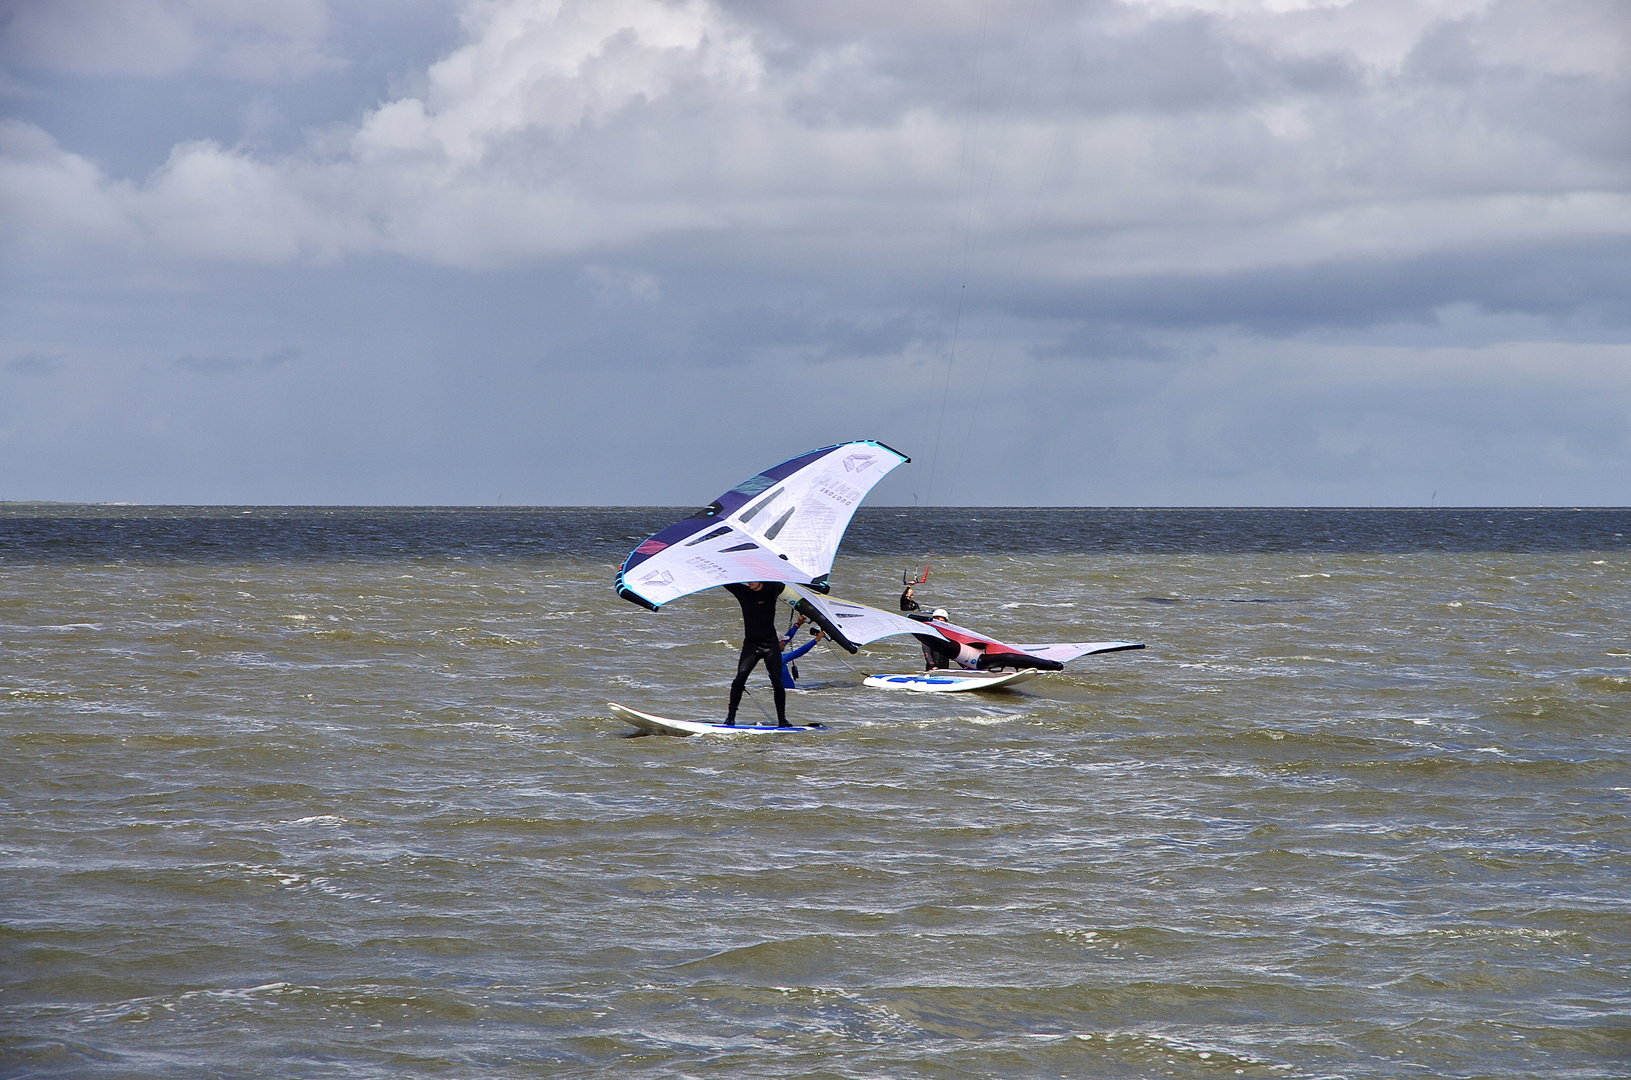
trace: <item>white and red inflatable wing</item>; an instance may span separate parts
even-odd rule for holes
[[[1044,659],[1065,663],[1085,655],[1142,649],[1146,647],[1144,643],[1123,641],[1021,645],[1013,646],[1019,652]]]
[[[942,637],[937,624],[912,619],[905,616],[819,593],[794,583],[788,590],[799,598],[790,605],[816,622],[838,644],[854,654],[862,646],[889,636],[908,634]]]

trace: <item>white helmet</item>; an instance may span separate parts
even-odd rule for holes
[[[935,608],[931,614],[931,617],[941,619],[945,619],[949,620],[949,612],[943,608]]]

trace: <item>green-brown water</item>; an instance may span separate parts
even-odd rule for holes
[[[835,593],[889,607],[902,571],[939,549],[924,597],[1007,641],[1142,639],[1147,651],[1085,658],[1008,694],[923,696],[862,689],[861,673],[918,666],[911,643],[882,642],[854,658],[823,647],[804,659],[789,715],[832,730],[798,737],[628,738],[606,700],[690,718],[720,713],[741,627],[729,596],[690,596],[653,615],[613,595],[615,564],[673,512],[166,510],[0,507],[0,1073],[8,1077],[1624,1077],[1631,1052],[1631,512],[976,511],[863,511],[834,569]]]

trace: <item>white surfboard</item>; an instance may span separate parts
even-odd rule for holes
[[[1001,672],[940,670],[901,674],[883,674],[868,676],[864,681],[864,686],[889,689],[903,689],[918,692],[958,692],[996,689],[1015,685],[1035,677],[1041,673],[1033,668]]]
[[[683,737],[702,734],[780,734],[803,733],[826,730],[823,725],[818,724],[784,727],[772,725],[732,725],[671,719],[642,712],[614,703],[607,703],[611,713],[646,734],[666,735]]]

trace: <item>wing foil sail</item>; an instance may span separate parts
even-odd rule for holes
[[[1020,645],[1012,647],[1019,652],[1040,658],[1064,663],[1082,656],[1095,654],[1142,649],[1146,647],[1145,643],[1122,641]]]
[[[799,598],[790,605],[819,625],[833,641],[851,653],[857,652],[859,647],[889,636],[905,634],[922,634],[938,638],[942,636],[933,624],[830,596],[823,595],[794,583],[789,589]]]
[[[1017,669],[1031,667],[1047,670],[1058,670],[1069,661],[1088,654],[1140,649],[1145,647],[1143,643],[1120,641],[1076,643],[1025,644],[1013,645],[942,619],[936,619],[931,622],[918,624],[932,626],[943,638],[959,646],[955,660],[963,666],[977,666],[982,670]]]
[[[756,580],[788,582],[823,588],[838,546],[860,501],[883,476],[910,459],[882,443],[868,440],[838,444],[805,453],[749,478],[691,516],[656,533],[633,550],[620,568],[616,583],[619,596],[654,611],[674,599],[715,586]]]
[[[854,654],[859,647],[890,636],[909,635],[938,638],[960,646],[969,646],[975,651],[968,654],[972,664],[975,654],[983,654],[993,667],[1026,667],[1037,661],[1049,662],[1038,666],[1046,668],[1086,655],[1145,648],[1144,643],[1121,641],[1019,645],[1009,645],[989,636],[939,619],[930,620],[897,614],[817,592],[793,583],[788,589],[797,598],[788,601],[792,607],[819,625],[833,641]]]

